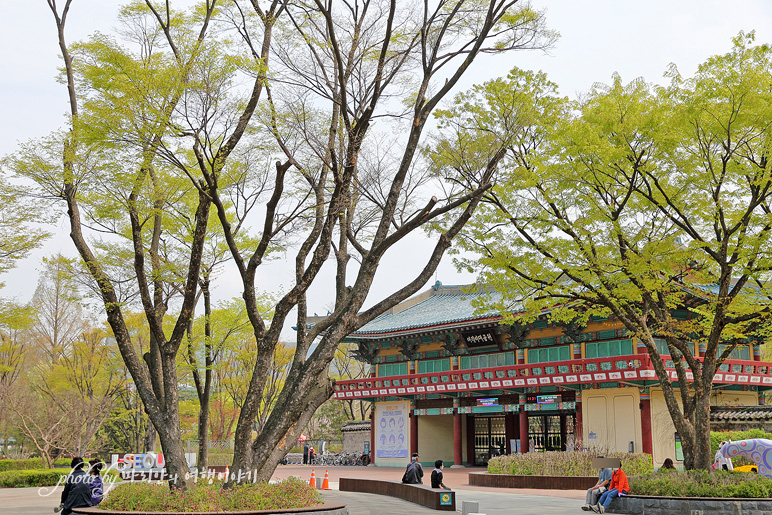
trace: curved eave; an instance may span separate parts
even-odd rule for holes
[[[386,339],[408,334],[423,333],[432,333],[443,332],[455,329],[462,329],[482,325],[497,324],[503,319],[503,315],[492,315],[487,317],[470,319],[450,321],[437,324],[410,326],[389,331],[375,332],[355,332],[346,336],[343,341],[370,340]]]

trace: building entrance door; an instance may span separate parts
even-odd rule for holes
[[[504,453],[506,448],[506,440],[505,417],[501,416],[489,417],[484,417],[476,416],[474,420],[474,466],[486,466],[490,458]]]

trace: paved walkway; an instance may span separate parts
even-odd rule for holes
[[[485,472],[486,468],[444,468],[444,483],[456,492],[457,502],[457,511],[461,511],[463,501],[479,502],[480,513],[488,515],[503,514],[528,514],[533,513],[549,515],[575,514],[587,513],[580,510],[586,491],[570,490],[551,490],[484,488],[469,485],[468,476],[469,472]],[[403,515],[441,513],[403,500],[380,495],[337,491],[340,477],[364,477],[372,479],[397,480],[401,478],[404,469],[393,467],[325,467],[294,465],[278,466],[272,479],[281,479],[292,476],[310,479],[312,468],[317,476],[323,478],[326,469],[329,474],[331,490],[323,493],[330,499],[346,503],[351,515]],[[425,470],[426,475],[430,474],[430,470]]]
[[[457,511],[461,511],[462,501],[479,502],[480,512],[487,515],[506,514],[529,514],[533,513],[549,515],[570,514],[584,514],[580,509],[584,495],[584,491],[569,491],[514,489],[488,489],[473,487],[468,484],[468,474],[471,469],[445,469],[445,483],[457,492]],[[406,515],[440,513],[403,500],[379,495],[337,491],[339,477],[366,477],[376,479],[393,479],[401,477],[402,470],[397,468],[373,467],[329,467],[332,490],[323,492],[326,498],[347,504],[350,515]],[[15,489],[0,489],[0,513],[11,515],[51,515],[59,500],[60,490],[48,497],[40,496],[36,487]],[[296,466],[280,466],[274,475],[274,479],[286,478],[291,475],[306,479],[310,478],[312,467]],[[324,468],[313,467],[320,478],[324,476]]]

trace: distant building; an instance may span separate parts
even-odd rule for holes
[[[401,304],[348,336],[346,340],[358,344],[358,358],[372,364],[372,377],[338,382],[334,396],[339,399],[360,399],[374,402],[370,438],[376,466],[403,466],[412,452],[419,452],[424,462],[442,459],[447,465],[485,465],[493,454],[570,449],[590,446],[611,451],[652,453],[655,464],[667,458],[682,461],[678,439],[645,346],[630,335],[617,319],[592,319],[587,327],[553,325],[544,316],[526,326],[502,324],[499,313],[476,314],[473,304],[484,292],[465,293],[466,287],[437,285]],[[712,405],[757,406],[763,403],[763,391],[772,388],[771,363],[761,362],[758,344],[739,345],[715,377]],[[671,360],[665,360],[673,381],[676,375]],[[668,353],[665,341],[660,342],[661,353]]]
[[[342,452],[347,453],[361,453],[366,450],[369,451],[370,442],[371,420],[365,420],[363,421],[352,421],[345,423],[341,428],[342,436]]]

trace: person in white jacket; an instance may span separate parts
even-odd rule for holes
[[[715,456],[714,466],[714,470],[726,470],[733,471],[733,466],[731,458],[725,457],[723,453],[723,448],[727,441],[722,441],[720,444]]]

